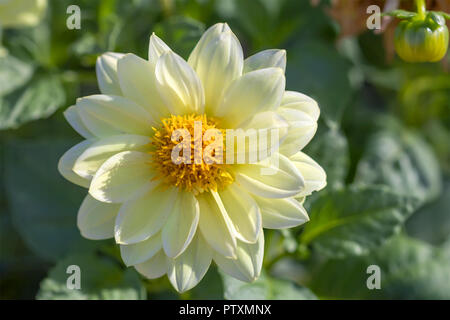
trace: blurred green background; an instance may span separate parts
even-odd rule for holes
[[[180,298],[251,299],[450,299],[450,77],[448,73],[449,54],[441,64],[408,64],[396,58],[388,59],[385,37],[366,30],[343,38],[341,25],[328,15],[332,4],[328,1],[286,0],[50,0],[45,17],[39,25],[29,28],[6,28],[2,31],[0,56],[0,299],[176,299]],[[241,41],[246,57],[267,48],[287,49],[287,89],[308,94],[319,102],[321,113],[318,132],[305,151],[327,170],[328,187],[310,198],[305,205],[312,220],[303,227],[282,231],[266,231],[266,250],[262,277],[255,284],[245,284],[222,275],[213,267],[197,287],[181,296],[175,292],[166,278],[149,281],[123,265],[113,241],[90,241],[82,238],[76,226],[76,214],[86,191],[64,180],[57,171],[57,161],[67,149],[82,140],[64,119],[62,112],[79,97],[98,93],[95,72],[95,59],[105,51],[132,52],[146,59],[150,33],[154,32],[186,59],[205,29],[217,22],[227,22]],[[82,290],[66,289],[66,267],[71,264],[80,265],[82,272]],[[382,274],[380,291],[366,289],[367,267],[373,264],[380,266]],[[73,3],[81,8],[81,30],[67,30],[67,7]]]

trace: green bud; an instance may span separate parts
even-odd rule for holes
[[[449,34],[448,29],[445,23],[445,18],[440,14],[436,12],[427,12],[424,16],[416,15],[400,22],[396,30],[395,37],[395,48],[398,55],[404,60],[408,62],[435,62],[440,60],[446,55],[449,39]]]

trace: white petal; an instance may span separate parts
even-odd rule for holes
[[[103,94],[116,95],[122,95],[117,73],[117,61],[125,55],[123,54],[111,52],[108,52],[99,56],[96,62],[96,73],[99,86],[100,90]]]
[[[119,96],[97,95],[93,95],[78,99],[77,106],[81,118],[88,129],[98,137],[103,137],[117,134],[126,133],[146,135],[150,135],[152,132],[151,126],[154,121],[146,110],[132,101]]]
[[[224,94],[220,105],[215,115],[219,117],[223,118],[223,125],[228,128],[235,128],[258,112],[269,111],[276,109],[279,105],[285,88],[285,79],[283,70],[279,68],[268,68],[250,72],[232,82]]]
[[[89,130],[85,125],[82,120],[79,114],[78,108],[75,106],[71,106],[64,111],[64,115],[66,119],[73,128],[82,136],[87,139],[93,138],[95,137],[93,133],[89,131]]]
[[[227,257],[235,257],[236,244],[236,240],[232,223],[226,212],[226,211],[217,193],[213,191],[211,192],[205,192],[197,196],[200,207],[200,217],[199,226],[203,236],[210,246],[221,254]]]
[[[167,258],[162,250],[161,250],[151,258],[145,262],[135,265],[136,270],[147,278],[151,279],[155,279],[160,277],[167,273]]]
[[[153,33],[150,38],[148,57],[149,62],[155,65],[160,56],[164,53],[171,50],[167,45],[166,43]]]
[[[277,49],[269,49],[257,53],[245,59],[244,64],[244,73],[250,72],[255,70],[272,67],[276,67],[281,68],[285,73],[286,65],[286,51]]]
[[[298,92],[290,91],[285,91],[282,99],[280,107],[292,109],[302,111],[308,114],[316,121],[318,120],[320,114],[320,110],[316,101],[308,96]]]
[[[295,196],[302,197],[310,195],[313,191],[317,191],[323,189],[326,185],[326,174],[322,167],[318,164],[311,158],[302,152],[299,152],[294,155],[290,157],[290,159],[300,172],[303,177],[305,181],[305,189]]]
[[[181,255],[174,259],[168,259],[168,269],[167,274],[170,281],[177,291],[181,293],[186,291],[197,285],[205,275],[211,263],[212,257],[212,250],[202,237],[199,231],[197,233],[189,246]]]
[[[175,203],[169,216],[167,221],[162,230],[162,238],[164,251],[169,258],[175,258],[183,252],[192,240],[197,229],[199,218],[199,205],[197,200],[192,193],[188,192],[180,191],[176,199],[172,199]]]
[[[94,240],[99,240],[112,238],[114,234],[114,223],[120,207],[120,205],[101,202],[95,199],[88,194],[82,203],[77,216],[77,225],[83,237]]]
[[[103,163],[112,156],[118,153],[131,150],[138,151],[146,151],[150,142],[148,137],[136,135],[116,135],[102,138],[92,144],[78,157],[72,170],[79,175],[88,179],[92,179],[92,178]]]
[[[131,200],[123,204],[117,217],[115,229],[115,238],[117,243],[126,244],[132,244],[145,240],[159,232],[166,221],[171,211],[174,204],[174,200],[177,195],[177,188],[171,188],[161,185],[149,191],[139,198]]]
[[[250,244],[238,241],[236,253],[237,257],[236,259],[232,259],[226,258],[217,253],[214,256],[214,260],[221,270],[225,273],[242,281],[249,282],[256,280],[259,276],[261,271],[264,253],[264,235],[261,229],[257,242],[253,244]]]
[[[124,97],[134,101],[148,111],[152,118],[153,119],[159,119],[169,115],[169,111],[165,105],[158,92],[156,87],[155,68],[154,64],[135,55],[131,54],[128,54],[118,61],[118,73],[120,85],[123,92]]]
[[[287,120],[289,127],[288,133],[280,148],[280,152],[288,157],[294,154],[305,147],[311,140],[316,132],[317,128],[317,122],[308,114],[302,111],[297,110],[288,108],[281,107],[277,109],[277,113]]]
[[[299,194],[305,187],[305,183],[299,171],[288,158],[280,154],[276,154],[272,157],[255,164],[247,165],[236,165],[236,181],[244,187],[250,192],[261,197],[274,198],[284,198],[293,196]],[[278,162],[277,164],[276,157],[278,157]]]
[[[121,256],[124,262],[128,266],[130,266],[142,263],[152,258],[162,247],[161,234],[157,234],[145,240],[134,244],[124,245],[120,245],[120,250]]]
[[[210,114],[214,114],[220,103],[222,94],[232,81],[241,76],[243,67],[243,55],[242,48],[237,38],[225,24],[219,24],[209,29],[202,37],[190,56],[188,62],[197,73],[205,90],[205,100],[206,112]]]
[[[89,140],[84,140],[67,151],[60,159],[58,163],[58,169],[60,173],[64,178],[73,183],[81,186],[86,188],[90,188],[89,187],[91,181],[78,175],[73,171],[76,159],[88,148],[92,145],[93,141]]]
[[[89,193],[99,201],[115,203],[120,203],[137,197],[141,195],[152,188],[156,184],[151,180],[153,177],[152,171],[150,166],[151,156],[145,153],[134,151],[126,151],[115,155],[110,158],[99,168],[92,181],[90,186]]]
[[[161,55],[157,62],[155,72],[157,81],[156,85],[161,96],[170,110],[172,114],[203,113],[204,109],[204,92],[200,80],[193,69],[179,56],[171,51]]]
[[[218,193],[235,230],[236,237],[244,242],[255,243],[258,238],[261,227],[261,216],[259,208],[254,199],[248,194],[246,190],[236,184],[232,184]]]
[[[263,227],[271,229],[279,229],[295,227],[309,221],[308,215],[301,203],[296,200],[291,198],[279,199],[271,199],[254,196],[255,199],[259,206],[261,211]]]

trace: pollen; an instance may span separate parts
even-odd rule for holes
[[[225,140],[225,130],[218,128],[218,120],[204,115],[190,114],[192,115],[172,115],[169,117],[161,119],[161,125],[157,128],[153,128],[154,134],[151,140],[151,146],[152,164],[157,174],[154,179],[160,180],[167,184],[198,194],[210,190],[217,191],[232,183],[234,179],[227,166],[224,162],[225,156],[224,148]],[[214,129],[219,132],[221,141],[215,141],[219,136],[209,138],[204,134],[211,129]],[[175,147],[180,151],[183,161],[174,161],[173,151]],[[185,134],[182,139],[174,138],[173,134],[175,131],[184,132]],[[215,148],[209,144],[216,143],[223,147]],[[180,148],[180,143],[183,143],[184,149]],[[187,147],[189,152],[185,152]]]

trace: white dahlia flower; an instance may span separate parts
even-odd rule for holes
[[[104,239],[114,237],[124,262],[148,278],[157,278],[166,274],[179,293],[191,289],[202,279],[213,260],[223,272],[243,281],[253,281],[259,276],[263,259],[264,241],[263,228],[275,229],[295,227],[309,220],[302,203],[305,197],[326,185],[326,173],[315,161],[300,151],[311,139],[316,131],[319,108],[314,100],[298,92],[285,91],[285,76],[286,54],[284,50],[265,50],[244,60],[241,45],[226,23],[218,23],[206,31],[186,61],[174,52],[154,34],[150,38],[148,61],[131,54],[107,53],[98,58],[96,69],[101,94],[80,98],[64,114],[74,129],[86,139],[65,153],[59,162],[59,170],[67,180],[90,189],[78,212],[78,226],[83,236],[90,239]],[[278,140],[267,148],[262,144],[257,145],[258,152],[266,148],[267,157],[258,157],[258,162],[237,164],[193,158],[199,151],[205,153],[212,142],[206,135],[208,129],[217,129],[228,137],[226,129],[278,130]],[[188,161],[176,164],[173,160],[173,151],[180,143],[174,132],[179,129],[195,137],[195,126],[200,121],[204,142],[198,137],[184,145],[189,150]],[[237,156],[242,150],[247,156],[253,146],[248,142],[235,148]]]
[[[32,26],[37,25],[42,18],[45,12],[47,5],[47,0],[0,0],[0,28],[5,27],[9,27]]]

